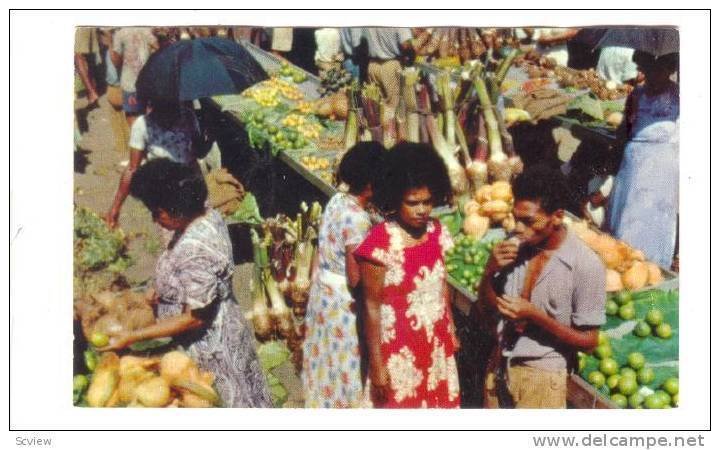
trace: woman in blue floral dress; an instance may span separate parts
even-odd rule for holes
[[[374,177],[380,171],[384,150],[380,144],[368,142],[358,144],[346,153],[339,167],[338,178],[349,187],[348,193],[339,193],[331,198],[325,209],[320,226],[317,269],[313,278],[306,317],[306,336],[304,344],[302,377],[306,407],[319,408],[338,408],[371,407],[364,384],[361,366],[361,354],[358,335],[358,298],[354,290],[359,282],[359,269],[352,252],[364,239],[372,224],[367,208],[372,197]]]

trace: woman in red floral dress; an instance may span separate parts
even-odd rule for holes
[[[447,202],[451,191],[445,163],[426,145],[402,143],[388,153],[384,179],[393,181],[375,189],[377,205],[389,212],[389,219],[375,226],[354,253],[360,263],[361,278],[366,297],[365,320],[365,335],[369,359],[370,391],[374,406],[386,408],[457,408],[460,402],[458,375],[454,355],[457,345],[449,300],[443,255],[452,245],[451,236],[441,224],[430,216],[433,206]]]

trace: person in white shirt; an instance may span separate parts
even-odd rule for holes
[[[597,174],[588,183],[588,194],[583,209],[583,214],[585,218],[591,220],[596,227],[601,228],[604,226],[606,215],[606,207],[612,188],[614,180],[613,176],[609,174]]]
[[[322,78],[324,73],[334,68],[340,68],[344,58],[341,46],[341,42],[340,31],[336,28],[322,28],[315,31],[316,51],[314,57],[315,64],[318,69],[319,76]]]
[[[400,74],[402,66],[410,64],[414,59],[414,51],[412,47],[412,31],[408,28],[387,28],[369,27],[363,29],[363,38],[367,41],[369,58],[368,71],[368,77],[370,81],[380,85],[385,97],[385,102],[390,111],[394,111],[398,106],[400,98]]]
[[[271,28],[271,51],[278,56],[284,57],[286,53],[290,52],[293,47],[293,28],[285,27],[278,27],[274,28]]]
[[[569,57],[567,42],[575,36],[579,30],[570,28],[541,28],[537,30],[538,35],[536,39],[537,45],[537,51],[543,56],[554,59],[557,64],[563,66],[567,66]]]
[[[596,70],[601,77],[607,80],[619,84],[634,81],[638,76],[637,64],[633,61],[634,49],[625,47],[604,47],[601,51]]]

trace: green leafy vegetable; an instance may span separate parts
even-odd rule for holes
[[[126,239],[122,231],[109,229],[105,222],[94,212],[86,208],[76,206],[74,214],[74,272],[76,295],[92,292],[109,288],[118,278],[118,274],[123,272],[133,263],[127,255]],[[102,272],[109,272],[108,276],[98,277]]]
[[[601,101],[602,107],[605,113],[616,112],[624,112],[625,108],[624,101],[608,100],[604,100],[606,101]]]
[[[268,371],[278,367],[290,358],[290,352],[284,343],[279,341],[269,341],[259,346],[257,353],[263,370]]]
[[[593,119],[600,120],[604,120],[604,114],[603,103],[599,100],[593,98],[588,94],[577,97],[568,104],[567,111],[578,110]]]
[[[462,230],[463,218],[462,214],[459,210],[454,213],[446,214],[440,217],[439,218],[440,222],[445,226],[450,234],[454,236],[458,234]]]
[[[245,195],[238,208],[229,218],[233,223],[243,223],[251,225],[259,225],[263,223],[263,220],[260,214],[256,198],[255,198],[252,193],[247,192]]]
[[[271,385],[269,389],[272,402],[275,407],[281,407],[287,400],[289,395],[287,389],[283,385],[278,383],[279,384]]]
[[[290,352],[283,341],[269,341],[259,346],[257,350],[258,357],[264,373],[265,373],[272,401],[275,407],[280,407],[288,400],[288,391],[277,376],[271,371],[277,368],[290,359]]]

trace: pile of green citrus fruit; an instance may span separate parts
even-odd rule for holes
[[[644,319],[638,320],[634,330],[634,334],[639,337],[647,337],[651,331],[658,337],[664,339],[669,339],[672,335],[672,329],[671,325],[665,322],[663,312],[657,308],[651,308],[647,313]]]
[[[496,240],[483,242],[472,237],[460,234],[454,238],[454,247],[445,254],[447,272],[451,275],[450,276],[471,292],[476,293],[480,282],[484,274],[485,267],[489,259],[492,249],[500,240]]]
[[[655,380],[655,373],[652,367],[646,364],[645,356],[639,352],[633,352],[629,354],[623,366],[613,357],[613,351],[608,338],[604,332],[600,332],[598,344],[594,351],[592,356],[599,360],[597,370],[590,371],[585,377],[588,382],[601,392],[609,395],[610,399],[620,408],[639,408],[656,409],[674,407],[678,405],[679,380],[674,377],[666,379],[661,386],[661,388],[654,391],[649,387]],[[580,353],[579,358],[580,373],[586,368],[587,360],[591,356]]]
[[[267,114],[261,110],[248,114],[244,123],[250,143],[253,148],[261,148],[266,142],[270,145],[274,153],[284,150],[291,149],[301,149],[307,147],[308,142],[306,138],[296,130],[290,127],[278,126],[280,122],[279,118],[274,115]]]
[[[628,291],[621,291],[616,294],[608,298],[606,302],[606,314],[610,316],[617,316],[624,320],[633,320],[636,314],[632,294]]]
[[[282,77],[292,79],[293,82],[297,84],[304,82],[307,78],[306,74],[301,70],[289,65],[287,62],[282,62],[281,67],[277,74]]]
[[[673,333],[671,325],[664,321],[664,313],[658,308],[654,307],[649,309],[644,318],[638,319],[633,332],[636,336],[643,338],[653,334],[658,337],[664,339],[669,339]],[[632,294],[628,291],[621,291],[609,297],[606,302],[606,314],[609,316],[617,316],[624,320],[632,320],[636,319],[636,313]]]

